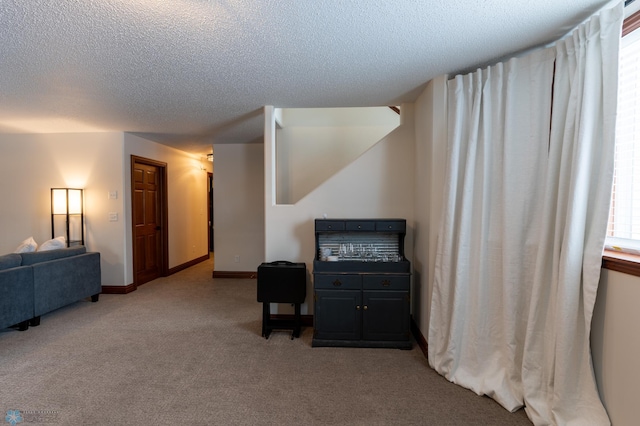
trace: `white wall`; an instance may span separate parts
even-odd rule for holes
[[[0,236],[0,253],[12,252],[22,240],[32,235],[39,244],[51,238],[50,187],[73,187],[84,188],[86,244],[88,250],[101,252],[102,285],[124,285],[124,222],[108,222],[108,212],[117,212],[122,218],[123,208],[123,182],[122,161],[123,133],[105,133],[33,134],[0,134],[0,178],[3,183],[0,187]],[[108,191],[118,191],[119,196],[117,200],[108,199]]]
[[[258,266],[264,261],[264,241],[265,229],[264,206],[264,155],[262,142],[251,144],[214,144],[215,155],[214,164],[215,169],[214,200],[214,225],[215,271],[256,271]]]
[[[413,318],[426,339],[428,335],[431,297],[433,283],[437,237],[441,216],[446,156],[447,134],[446,101],[447,103],[446,76],[441,76],[429,82],[415,104],[415,129],[416,145],[415,160],[416,164],[415,201],[415,259],[413,263],[414,275]]]
[[[407,218],[407,237],[405,241],[405,253],[411,261],[413,256],[414,134],[413,105],[402,106],[401,125],[351,163],[332,176],[294,205],[276,205],[274,193],[275,187],[275,123],[273,107],[265,107],[265,189],[265,261],[286,260],[306,263],[308,271],[312,272],[315,247],[314,219],[322,217],[325,212],[330,218]],[[312,313],[312,303],[305,303],[302,307],[302,313]],[[307,295],[312,294],[312,285],[310,281],[307,285]]]
[[[278,204],[295,204],[329,177],[350,163],[399,125],[399,115],[387,107],[371,107],[369,108],[309,108],[276,110],[276,117],[281,116],[278,122],[281,127],[276,130],[276,196]]]
[[[640,310],[638,306],[640,299],[640,278],[614,271],[603,269],[592,322],[591,344],[595,374],[601,398],[607,410],[613,425],[635,425],[638,421],[637,409],[639,400],[637,387],[640,382],[640,334],[637,329],[640,322]]]
[[[334,128],[357,127],[380,126],[392,129],[398,126],[400,121],[397,113],[386,106],[381,107],[353,107],[331,108],[281,108],[276,109],[276,119],[281,127],[325,127]]]
[[[281,129],[277,135],[277,199],[279,204],[295,204],[328,178],[346,166],[385,136],[391,129],[381,126],[368,126],[366,127],[347,127],[337,128],[319,127],[294,127]]]
[[[212,164],[205,159],[131,134],[124,133],[124,175],[125,199],[124,204],[126,223],[131,225],[131,155],[167,163],[168,227],[169,259],[169,268],[178,266],[208,254],[208,226],[207,205],[208,197],[207,172],[212,172]],[[132,243],[132,226],[128,225],[124,228],[126,245],[126,278],[129,283],[133,282],[133,259],[131,251]]]

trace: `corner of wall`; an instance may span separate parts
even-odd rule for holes
[[[429,81],[415,103],[415,136],[416,140],[415,163],[415,192],[414,196],[415,222],[414,248],[416,261],[414,263],[414,305],[413,310],[416,323],[424,336],[428,335],[431,295],[433,285],[437,236],[441,216],[446,154],[447,123],[446,118],[446,76],[440,76]]]

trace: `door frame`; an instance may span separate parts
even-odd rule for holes
[[[207,171],[207,187],[208,193],[207,197],[208,201],[207,204],[208,212],[207,210],[208,218],[208,251],[213,253],[214,249],[214,229],[213,206],[213,173]]]
[[[167,163],[134,155],[131,155],[130,172],[130,195],[131,205],[130,207],[132,244],[131,242],[133,273],[133,283],[134,287],[138,286],[136,273],[135,238],[134,207],[133,202],[135,187],[133,184],[134,180],[134,169],[136,164],[141,164],[158,167],[159,169],[160,203],[161,227],[160,234],[161,252],[159,262],[159,266],[160,276],[164,277],[168,276],[168,220],[167,171]]]

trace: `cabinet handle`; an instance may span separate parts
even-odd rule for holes
[[[381,282],[382,286],[387,287],[389,287],[391,284],[390,280],[384,280]]]
[[[363,308],[364,310],[368,310],[368,306],[366,305],[364,305]]]
[[[360,310],[360,306],[358,305],[356,305],[356,310]]]
[[[342,284],[340,280],[335,280],[332,284],[335,286],[341,286]]]
[[[358,225],[358,229],[361,229],[361,225]]]

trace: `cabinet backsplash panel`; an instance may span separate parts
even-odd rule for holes
[[[400,254],[398,236],[394,234],[388,234],[361,232],[346,232],[344,233],[324,233],[318,235],[318,239],[319,253],[323,253],[325,249],[331,249],[331,255],[339,256],[339,260],[347,260],[359,258],[363,260],[370,259],[378,259]]]

